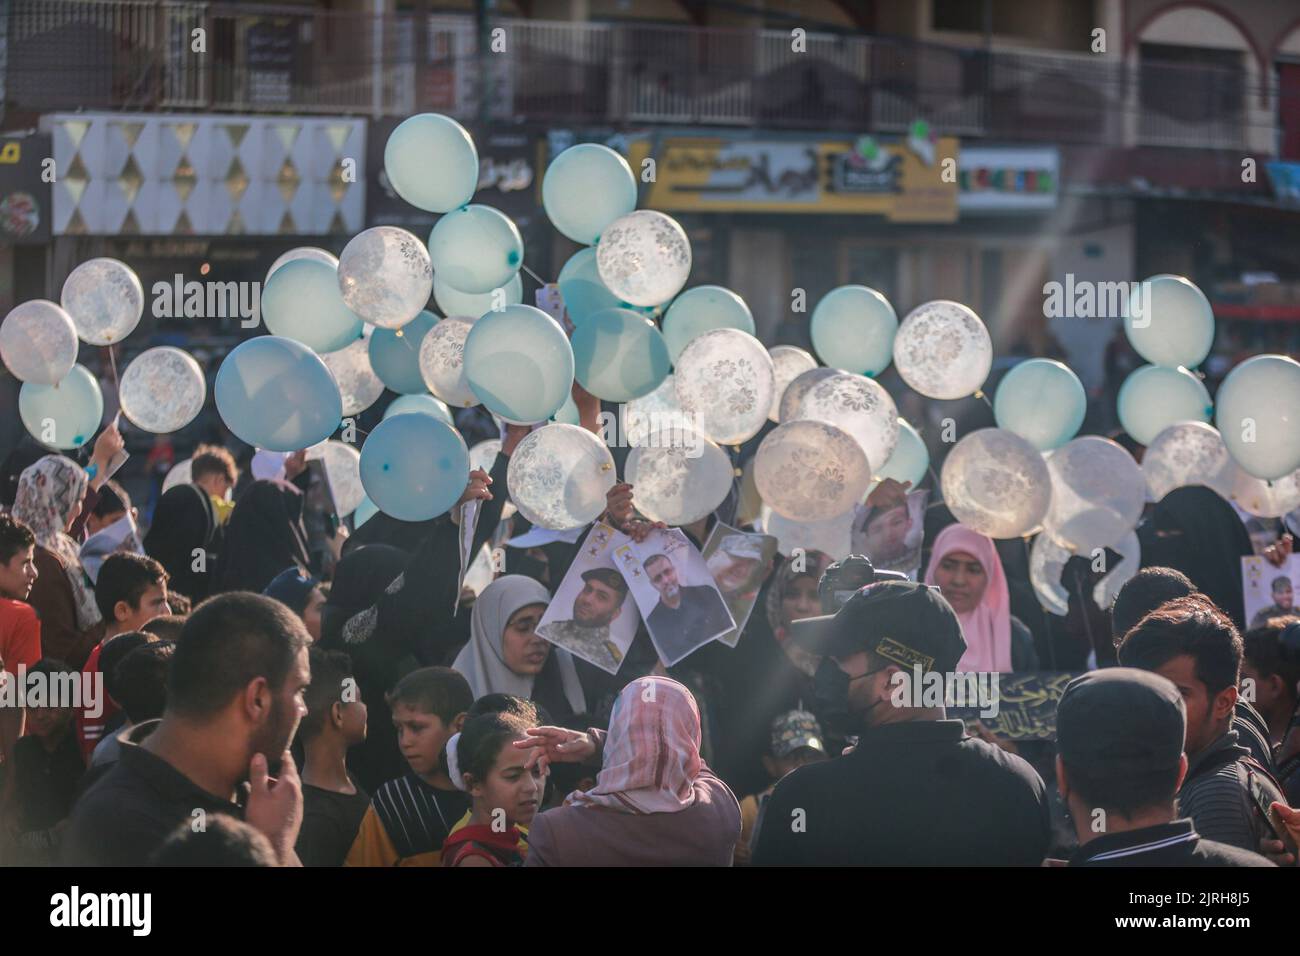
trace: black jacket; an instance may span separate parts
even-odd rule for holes
[[[1197,833],[1191,819],[1181,819],[1165,824],[1097,837],[1075,851],[1069,861],[1069,866],[1105,867],[1192,867],[1213,866],[1236,867],[1265,867],[1275,865],[1259,854],[1203,838]]]

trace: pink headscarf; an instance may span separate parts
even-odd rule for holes
[[[992,540],[960,524],[954,524],[944,528],[935,541],[924,581],[928,585],[936,585],[935,571],[945,557],[953,552],[965,552],[976,558],[985,571],[987,585],[980,603],[971,612],[957,615],[967,644],[967,650],[958,664],[958,670],[964,672],[1011,672],[1011,618],[1008,586],[1002,565]]]
[[[603,753],[603,766],[592,789],[570,793],[565,805],[597,807],[638,814],[679,812],[695,802],[694,781],[703,766],[699,752],[701,729],[698,707],[689,690],[679,682],[663,677],[644,677],[626,685],[615,702]]]

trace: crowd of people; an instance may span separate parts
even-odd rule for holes
[[[542,638],[536,629],[588,532],[508,545],[528,525],[505,512],[508,459],[528,429],[509,426],[492,468],[474,471],[451,513],[422,523],[380,515],[329,535],[326,551],[311,547],[303,513],[312,478],[300,451],[248,481],[225,448],[205,446],[193,455],[191,478],[160,495],[147,530],[103,554],[86,540],[137,510],[106,470],[123,441],[112,425],[99,434],[87,464],[51,453],[22,468],[0,528],[0,853],[5,864],[408,866],[743,865],[1295,865],[1300,808],[1300,619],[1279,587],[1273,612],[1245,621],[1239,562],[1254,547],[1238,514],[1207,488],[1179,488],[1152,509],[1139,529],[1144,567],[1101,609],[1078,587],[1069,611],[1091,638],[1071,662],[1039,627],[1020,542],[996,542],[958,523],[939,502],[925,513],[924,564],[914,579],[815,551],[773,556],[735,647],[714,640],[666,667],[642,625],[612,675]],[[948,716],[942,703],[898,691],[925,674],[1036,672],[1078,670],[1056,706],[1054,740],[1016,740]],[[481,502],[469,552],[502,543],[502,566],[478,592],[461,588],[461,503]],[[589,572],[573,613],[612,620],[628,595],[619,576]],[[657,526],[637,513],[634,487],[614,485],[603,520],[640,541]],[[742,527],[734,494],[717,513],[680,530],[699,549],[718,521]],[[887,479],[867,499],[882,514],[901,506],[909,489]],[[1278,565],[1291,553],[1282,527],[1265,552]]]

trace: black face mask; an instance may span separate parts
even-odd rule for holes
[[[880,672],[883,668],[868,671],[852,678],[830,657],[823,657],[813,676],[813,691],[812,709],[826,733],[841,736],[859,735],[865,725],[865,713],[850,709],[848,697],[851,684]]]

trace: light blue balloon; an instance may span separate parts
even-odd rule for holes
[[[508,283],[521,267],[524,253],[522,236],[512,220],[492,207],[474,204],[446,213],[434,226],[427,241],[434,272],[453,288],[466,293],[487,293]]]
[[[648,394],[656,389],[669,374],[671,364],[665,339],[653,322],[636,313],[623,309],[606,309],[589,316],[585,322],[576,327],[572,337],[575,377],[587,391],[598,398],[614,402],[625,402]]]
[[[513,424],[531,424],[547,420],[562,406],[572,387],[575,366],[572,348],[563,330],[555,320],[537,308],[521,304],[486,313],[473,324],[464,345],[463,364],[468,383],[475,396],[492,412]]]
[[[899,427],[899,439],[894,451],[883,467],[879,469],[873,477],[877,479],[892,478],[900,482],[910,482],[913,488],[917,487],[926,475],[930,460],[928,449],[920,436],[910,424],[900,417],[898,421]]]
[[[419,370],[419,353],[422,340],[427,333],[438,321],[437,316],[427,310],[423,310],[406,325],[396,330],[376,327],[371,334],[368,345],[370,363],[373,370],[388,388],[400,394],[421,394],[428,391]]]
[[[68,450],[80,447],[93,438],[101,423],[103,412],[103,400],[101,390],[95,377],[80,364],[74,364],[69,372],[54,386],[25,381],[19,389],[19,413],[24,426],[37,441],[49,447]]]
[[[475,319],[497,306],[517,304],[523,300],[523,288],[520,275],[516,273],[501,289],[504,295],[500,300],[496,299],[497,289],[486,293],[466,293],[455,289],[442,280],[438,275],[434,275],[434,299],[445,316],[461,316]]]
[[[384,420],[369,433],[361,449],[360,478],[366,494],[382,512],[403,521],[424,521],[449,511],[464,492],[469,476],[469,454],[464,440],[454,428],[430,415],[404,414]]]
[[[686,290],[675,299],[668,308],[663,321],[663,335],[674,363],[691,340],[706,332],[722,328],[734,328],[752,335],[756,334],[754,319],[748,306],[740,296],[728,289],[713,285],[703,285]]]
[[[607,146],[596,144],[580,144],[568,148],[555,158],[546,171],[542,187],[544,208],[554,227],[568,238],[585,245],[592,245],[613,221],[635,210],[637,200],[637,183],[631,168],[623,157]]]
[[[453,119],[440,114],[425,113],[410,117],[393,130],[385,146],[384,171],[397,194],[416,207],[430,212],[445,213],[468,204],[478,186],[479,162],[473,141],[467,131]]]
[[[1197,286],[1182,276],[1160,274],[1149,278],[1138,284],[1129,297],[1128,312],[1124,319],[1125,333],[1137,353],[1152,364],[1172,368],[1181,366],[1191,369],[1199,365],[1209,353],[1214,341],[1215,327],[1213,311],[1207,298]]]
[[[378,508],[368,496],[365,496],[357,507],[353,513],[353,529],[358,528],[380,511]]]
[[[1217,395],[1216,422],[1231,457],[1248,474],[1266,481],[1283,478],[1300,469],[1300,362],[1286,355],[1263,354],[1248,359],[1230,371],[1220,386]]]
[[[601,282],[597,268],[595,249],[588,247],[578,251],[565,263],[558,276],[557,283],[567,311],[575,327],[585,321],[588,316],[604,309],[620,307],[622,301]]]
[[[323,262],[304,258],[292,260],[278,268],[265,283],[261,294],[260,307],[264,323],[272,335],[293,339],[322,354],[340,350],[362,336],[363,320],[344,303],[338,284],[337,270]]]
[[[1086,391],[1075,373],[1061,362],[1045,359],[1032,359],[1017,364],[1001,379],[994,401],[994,413],[998,427],[1012,432],[1028,441],[1041,452],[1060,447],[1076,435],[1084,420],[1087,408]]]
[[[575,402],[570,394],[557,412],[552,416],[551,421],[574,425],[581,425],[580,414]]]
[[[894,339],[899,324],[894,308],[880,292],[860,285],[845,285],[832,290],[819,301],[812,315],[810,331],[814,350],[826,366],[873,377],[882,373],[892,361]]]
[[[423,414],[430,415],[453,427],[455,423],[446,405],[439,400],[428,394],[408,394],[400,397],[392,402],[384,412],[383,419],[386,420],[397,415],[412,414]]]
[[[243,442],[265,450],[290,452],[310,447],[328,438],[339,426],[342,416],[342,399],[336,380],[318,356],[304,345],[291,339],[275,336],[260,336],[241,343],[227,355],[216,374],[214,396],[218,412],[229,429]]]
[[[1213,405],[1207,389],[1198,377],[1185,369],[1149,365],[1133,370],[1121,386],[1117,397],[1118,417],[1125,432],[1140,444],[1147,445],[1164,429],[1170,425],[1186,421],[1210,422],[1213,412]]]

